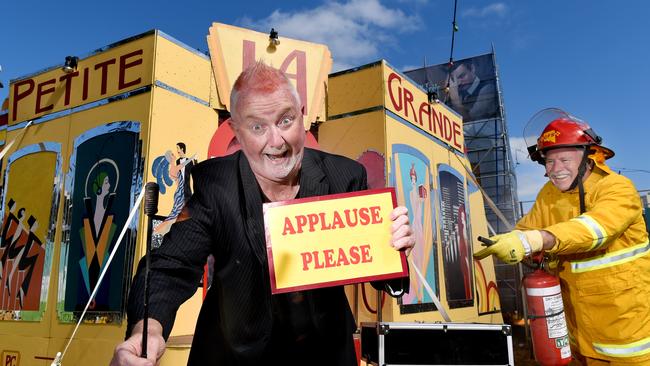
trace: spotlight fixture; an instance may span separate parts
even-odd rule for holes
[[[76,71],[77,69],[79,58],[75,56],[66,56],[64,64],[62,68],[62,70],[66,73],[70,73]]]
[[[278,32],[273,28],[272,28],[269,35],[269,46],[275,47],[276,46],[280,44],[280,41],[278,36]]]
[[[440,102],[439,97],[439,87],[437,84],[433,84],[427,83],[425,86],[427,95],[428,103],[438,103]]]
[[[438,95],[436,91],[432,90],[428,90],[430,91],[427,91],[428,102],[431,103],[438,103],[439,101]]]

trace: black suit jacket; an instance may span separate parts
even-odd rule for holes
[[[164,328],[164,338],[168,337],[178,307],[195,292],[208,254],[213,254],[215,259],[214,278],[204,302],[198,319],[189,361],[189,365],[260,365],[269,360],[268,347],[271,337],[273,320],[270,284],[266,254],[261,191],[245,156],[240,151],[227,157],[210,159],[193,167],[194,193],[184,211],[166,236],[160,248],[151,253],[150,294],[150,316],[160,321]],[[291,361],[292,352],[287,352],[283,364],[356,365],[352,337],[355,325],[343,288],[341,286],[304,292],[310,307],[313,325],[323,342],[322,351],[312,359]],[[305,148],[300,177],[300,197],[332,194],[366,189],[366,173],[362,165],[347,158]],[[131,292],[128,316],[130,327],[142,317],[143,266],[141,261]]]

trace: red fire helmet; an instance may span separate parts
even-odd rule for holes
[[[593,147],[601,151],[606,160],[614,156],[614,152],[608,148],[601,145],[602,140],[588,124],[569,114],[561,110],[553,108],[549,108],[539,112],[533,117],[529,123],[539,124],[542,119],[550,120],[538,138],[536,144],[528,147],[529,153],[532,160],[544,164],[544,152],[551,149],[567,147],[582,147],[580,146]]]

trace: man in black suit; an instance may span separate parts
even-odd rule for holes
[[[356,327],[343,288],[334,287],[272,296],[267,263],[262,208],[263,203],[367,189],[365,170],[361,165],[347,158],[304,148],[305,136],[300,100],[295,89],[282,72],[259,62],[243,72],[236,81],[231,96],[231,125],[242,150],[223,158],[211,159],[194,166],[194,193],[160,247],[151,253],[148,360],[141,359],[142,320],[143,266],[141,261],[129,298],[128,339],[117,347],[111,365],[151,365],[164,353],[164,343],[171,330],[177,308],[194,293],[207,256],[213,253],[215,260],[214,278],[201,309],[194,336],[188,365],[344,365],[356,365],[352,335]],[[398,207],[390,214],[393,221],[391,245],[397,250],[409,250],[414,244],[406,208]],[[392,295],[399,296],[408,286],[405,280],[382,284]]]

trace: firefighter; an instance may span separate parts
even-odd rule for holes
[[[543,250],[557,259],[557,273],[560,278],[562,294],[574,357],[585,365],[613,364],[618,365],[650,365],[650,249],[639,194],[630,180],[614,172],[605,164],[605,160],[613,156],[615,152],[601,145],[602,139],[584,122],[558,109],[541,111],[538,115],[547,117],[548,124],[533,146],[529,147],[531,159],[544,165],[549,180],[540,191],[532,208],[517,224],[514,231],[492,237],[494,244],[474,254],[479,260],[492,254],[508,264],[518,263],[526,256]]]

